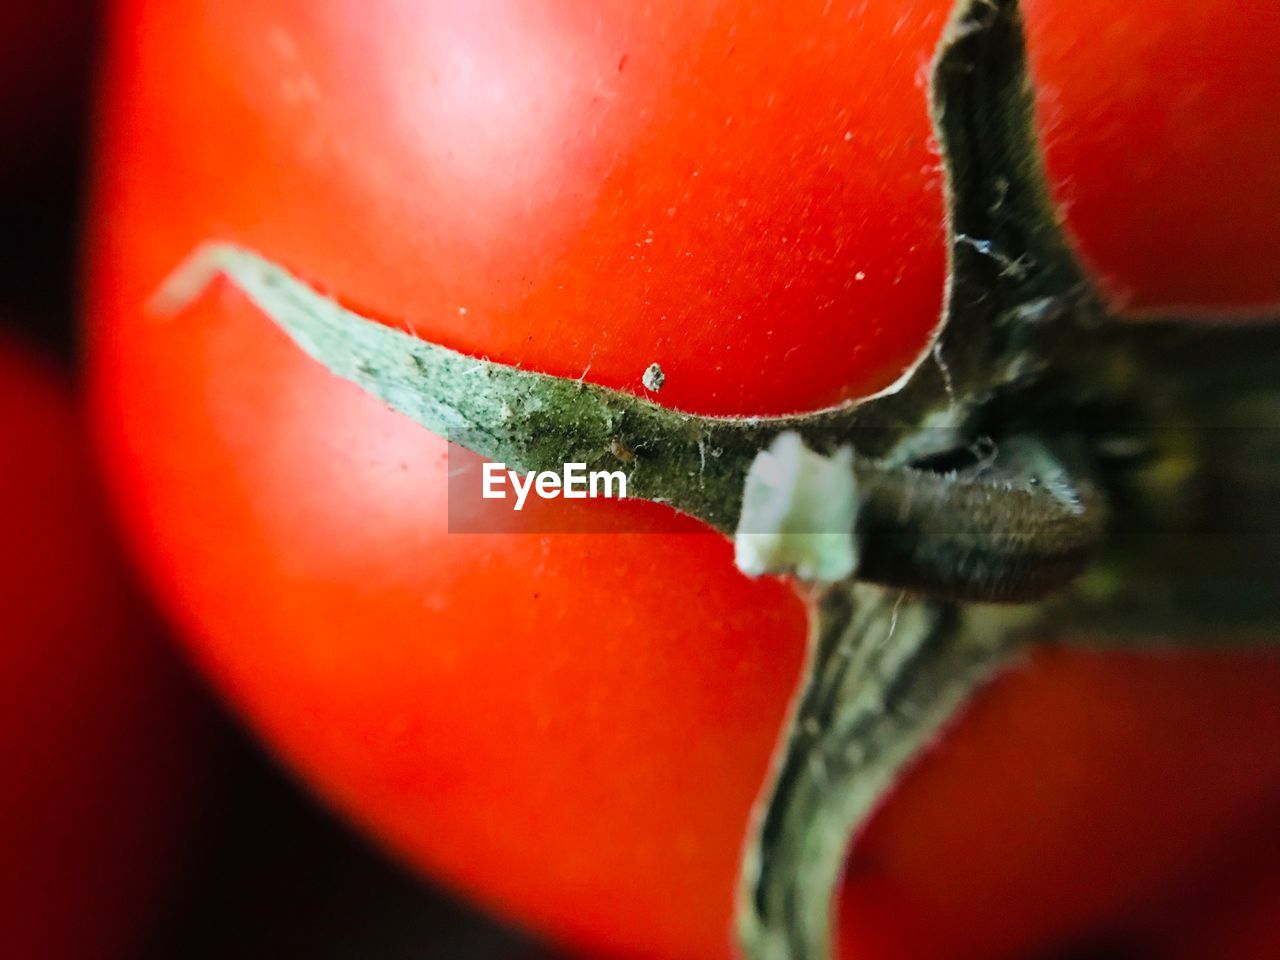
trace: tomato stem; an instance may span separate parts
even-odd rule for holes
[[[583,462],[588,470],[619,470],[626,474],[631,495],[669,504],[726,534],[741,532],[742,496],[751,463],[779,436],[794,430],[819,451],[830,451],[854,438],[858,445],[850,462],[861,495],[858,514],[859,580],[939,595],[988,602],[1026,602],[1061,587],[1082,570],[1103,531],[1101,502],[1091,484],[1071,478],[1044,446],[1030,437],[1001,439],[990,456],[964,467],[930,468],[927,458],[965,452],[973,442],[960,440],[962,403],[941,411],[918,403],[920,424],[906,415],[915,399],[911,390],[808,415],[771,418],[714,418],[681,413],[623,392],[472,358],[350,312],[251,250],[220,244],[203,248],[162,287],[157,306],[170,310],[184,303],[218,273],[226,274],[311,355],[427,428],[468,449],[523,471],[558,470],[567,462]],[[628,462],[617,457],[619,447],[632,453]]]
[[[963,702],[1015,652],[1016,629],[1027,620],[1015,607],[975,608],[866,585],[842,583],[812,597],[810,658],[776,757],[768,800],[759,806],[744,857],[738,909],[738,932],[746,954],[756,960],[819,960],[829,957],[833,898],[852,837],[920,749],[931,741]]]

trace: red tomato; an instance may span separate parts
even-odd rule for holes
[[[1250,891],[1221,915],[1213,917],[1214,923],[1206,930],[1195,931],[1196,936],[1181,940],[1173,947],[1172,956],[1177,960],[1276,960],[1280,953],[1280,871],[1274,871],[1271,875],[1262,878],[1255,889]]]
[[[1175,960],[1274,960],[1280,956],[1280,834],[1280,826],[1272,816],[1265,838],[1242,845],[1181,894],[1183,909],[1180,922],[1164,932],[1162,956]]]
[[[0,795],[0,956],[46,960],[105,960],[135,956],[171,872],[189,812],[194,736],[188,689],[126,577],[107,530],[86,452],[82,426],[66,386],[48,365],[9,339],[0,338],[0,581],[0,754],[5,768]]]
[[[1098,930],[1122,930],[1139,913],[1159,912],[1161,899],[1175,896],[1190,876],[1212,867],[1220,849],[1251,841],[1280,806],[1280,707],[1275,696],[1280,660],[1274,654],[1090,655],[1049,650],[997,680],[968,712],[950,737],[917,768],[865,832],[851,859],[850,880],[867,884],[886,883],[908,890],[922,924],[948,933],[946,956],[981,958],[1019,955],[1032,945],[1069,940]],[[1165,920],[1185,923],[1185,913]]]
[[[161,279],[203,239],[234,240],[262,251],[357,308],[462,350],[636,391],[651,361],[667,372],[661,402],[703,412],[761,413],[814,408],[883,387],[919,352],[939,313],[944,266],[940,181],[922,84],[950,4],[944,1],[459,2],[127,1],[117,4],[97,180],[90,317],[97,415],[117,497],[153,582],[209,673],[274,746],[336,803],[423,869],[559,939],[624,957],[723,958],[740,843],[801,663],[806,610],[785,584],[740,577],[725,543],[657,505],[589,503],[606,535],[445,534],[445,444],[313,364],[231,288],[221,285],[178,319],[158,321],[142,307]],[[851,884],[937,924],[940,957],[1029,948],[1103,921],[1152,896],[1280,788],[1280,760],[1258,746],[1280,720],[1275,657],[1141,658],[1048,654],[1002,680],[903,788],[859,848]],[[1280,83],[1280,26],[1269,2],[1164,3],[1039,0],[1028,7],[1054,186],[1085,254],[1129,304],[1240,305],[1280,301],[1280,169],[1268,91]],[[1153,777],[1173,798],[1150,824]]]

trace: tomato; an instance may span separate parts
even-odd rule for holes
[[[1092,929],[1122,930],[1141,912],[1157,912],[1163,897],[1173,898],[1187,878],[1214,868],[1220,849],[1251,843],[1273,828],[1280,798],[1280,766],[1274,758],[1280,719],[1274,693],[1280,662],[1274,655],[1091,655],[1050,650],[997,680],[962,719],[954,734],[911,775],[895,797],[870,824],[850,861],[850,879],[864,883],[891,882],[910,891],[913,905],[928,927],[953,933],[949,956],[1014,956],[1032,944],[1072,939]]]
[[[0,743],[5,785],[0,800],[0,956],[48,960],[135,956],[180,855],[191,812],[198,734],[188,686],[124,573],[98,499],[80,418],[66,385],[48,364],[8,338],[0,339],[0,441],[4,466],[0,473]]]
[[[1259,960],[1271,960],[1280,954],[1280,928],[1276,921],[1280,907],[1280,871],[1273,870],[1271,874],[1259,880],[1255,889],[1249,891],[1220,916],[1214,917],[1210,928],[1194,931],[1194,936],[1181,938],[1173,947],[1173,956],[1178,960]]]
[[[1183,908],[1179,922],[1163,929],[1162,955],[1178,960],[1269,960],[1280,955],[1280,926],[1275,922],[1280,904],[1280,833],[1274,815],[1264,836],[1232,850],[1178,897]]]
[[[446,445],[307,359],[233,288],[220,284],[177,319],[157,320],[143,306],[162,278],[200,242],[214,237],[253,247],[355,308],[461,350],[638,392],[651,361],[667,373],[660,402],[698,412],[747,414],[812,409],[889,384],[922,348],[939,315],[945,266],[939,157],[930,135],[923,82],[950,5],[944,0],[456,3],[124,0],[115,9],[93,216],[89,324],[97,421],[118,502],[150,578],[207,672],[272,745],[333,802],[422,869],[559,940],[621,957],[723,958],[740,844],[802,661],[807,610],[783,582],[742,578],[726,543],[658,505],[583,504],[598,535],[539,534],[536,516],[506,534],[446,533]],[[901,789],[854,853],[850,897],[894,903],[938,932],[936,958],[1028,949],[1086,930],[1152,898],[1280,792],[1280,760],[1260,748],[1280,720],[1276,657],[1146,658],[1049,653],[1000,680]],[[1120,303],[1239,307],[1280,301],[1280,176],[1270,102],[1280,27],[1269,3],[1035,0],[1027,11],[1053,187],[1081,249]],[[850,903],[849,944],[866,931]],[[1152,819],[1153,789],[1170,797]]]

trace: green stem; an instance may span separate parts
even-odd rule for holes
[[[744,860],[738,912],[738,933],[746,955],[756,960],[824,960],[831,956],[833,901],[850,840],[920,749],[937,736],[952,714],[1013,652],[1007,629],[1021,620],[1013,608],[986,617],[948,603],[862,585],[838,585],[816,599],[808,666],[779,749],[772,784],[753,824]]]
[[[767,418],[714,418],[681,413],[627,393],[474,358],[422,340],[349,311],[258,254],[219,243],[199,250],[161,289],[155,307],[172,312],[200,293],[215,275],[224,274],[314,358],[425,427],[470,450],[520,470],[559,470],[567,462],[585,463],[587,470],[622,470],[632,496],[666,503],[729,535],[738,531],[745,479],[754,459],[780,434],[794,429],[814,448],[830,450],[851,435],[889,447],[892,437],[908,437],[917,452],[947,449],[952,433],[932,427],[913,431],[900,419],[877,424],[882,399],[806,416]],[[959,598],[1005,602],[1036,599],[1069,581],[1082,569],[1102,531],[1102,510],[1090,487],[1076,483],[1043,452],[1037,470],[1024,455],[1016,466],[1006,457],[963,470],[934,471],[856,453],[852,465],[861,496],[858,530],[810,532],[858,535],[862,560],[856,573],[860,580]],[[624,462],[615,451],[630,451]]]

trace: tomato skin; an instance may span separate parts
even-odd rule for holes
[[[1280,926],[1275,923],[1280,902],[1280,825],[1274,805],[1251,831],[1242,831],[1243,841],[1223,848],[1196,877],[1170,897],[1164,911],[1140,919],[1137,929],[1146,941],[1155,945],[1148,955],[1172,960],[1269,960],[1280,955]]]
[[[99,417],[137,433],[108,436],[117,497],[138,537],[143,563],[205,669],[236,706],[321,792],[422,868],[541,930],[606,955],[692,958],[727,954],[730,900],[743,829],[787,702],[778,673],[797,675],[802,647],[775,641],[804,636],[803,608],[782,584],[721,576],[733,563],[726,543],[701,531],[670,533],[669,518],[639,504],[628,533],[561,535],[445,535],[444,444],[313,365],[229,294],[214,324],[208,306],[154,330],[163,339],[210,333],[186,361],[168,364],[143,341],[132,342],[115,371],[98,367]],[[135,360],[173,380],[208,383],[210,407],[179,402],[152,409],[165,423],[122,418],[114,406],[138,381]],[[193,442],[165,450],[167,469],[193,478],[201,501],[195,514],[185,491],[143,485],[142,452],[151,471],[154,430],[181,432]],[[212,550],[162,534],[180,512],[226,547]],[[586,581],[603,591],[598,604],[582,604]],[[220,357],[236,357],[224,376],[205,366]],[[227,635],[273,641],[226,646]],[[271,421],[279,431],[250,432],[249,425]],[[285,510],[261,512],[264,495]],[[708,615],[685,619],[676,614],[690,608]]]
[[[922,762],[863,834],[849,866],[851,880],[882,877],[910,891],[920,915],[945,934],[951,956],[1018,957],[1030,944],[1070,940],[1081,931],[1118,929],[1178,892],[1192,874],[1213,868],[1220,850],[1248,843],[1280,803],[1280,767],[1273,748],[1280,739],[1280,708],[1273,693],[1280,678],[1280,658],[1273,653],[1197,654],[1092,654],[1048,649],[996,680],[937,751]]]
[[[1178,938],[1170,944],[1170,956],[1177,960],[1271,960],[1280,955],[1280,924],[1276,921],[1280,913],[1280,871],[1273,856],[1269,872],[1253,878],[1253,884],[1221,911],[1211,916],[1210,921],[1190,930],[1180,930]]]
[[[1139,311],[1276,307],[1280,300],[1280,180],[1274,159],[1280,152],[1280,125],[1275,122],[1273,105],[1280,88],[1280,8],[1263,0],[1226,0],[1192,5],[1151,0],[1134,4],[1120,17],[1106,0],[1025,0],[1030,62],[1038,82],[1036,102],[1053,191],[1082,254],[1117,306]]]
[[[188,685],[124,574],[96,494],[79,413],[60,377],[41,359],[9,339],[0,339],[0,586],[0,754],[4,759],[4,785],[0,798],[0,956],[48,960],[113,960],[136,955],[180,853],[194,804],[190,794],[199,740]]]
[[[603,955],[699,960],[726,956],[737,852],[802,660],[804,607],[783,584],[741,578],[725,543],[653,505],[590,505],[606,535],[445,534],[445,444],[314,365],[225,284],[178,318],[163,322],[142,309],[158,281],[198,243],[211,237],[249,244],[360,309],[461,349],[636,391],[650,361],[667,371],[661,402],[707,412],[761,413],[818,407],[886,384],[919,352],[937,316],[943,281],[940,184],[920,83],[949,4],[870,2],[860,20],[845,4],[736,2],[642,4],[175,3],[121,2],[102,128],[89,318],[97,421],[116,497],[150,577],[205,668],[271,744],[333,801],[420,867],[554,937]],[[1240,707],[1205,729],[1193,759],[1158,751],[1151,760],[1172,796],[1195,796],[1196,779],[1275,726],[1275,657],[1135,661],[1050,653],[1000,682],[907,781],[859,846],[850,889],[902,905],[902,931],[876,930],[886,956],[995,956],[1039,947],[1159,895],[1170,873],[1195,869],[1205,847],[1232,831],[1238,813],[1280,793],[1280,760],[1266,757],[1211,804],[1176,806],[1160,835],[1128,828],[1149,812],[1151,771],[1132,761],[1168,727],[1187,734],[1241,688]],[[1145,87],[1108,106],[1109,124],[1085,134],[1091,107],[1072,98],[1093,21],[1072,19],[1080,4],[1029,3],[1053,130],[1050,158],[1057,192],[1085,213],[1095,189],[1135,215],[1110,224],[1124,252],[1142,242],[1165,196],[1124,187],[1126,172],[1072,180],[1071,158],[1105,146],[1120,168],[1132,145],[1122,132],[1152,109]],[[1112,235],[1083,218],[1081,245],[1136,305],[1160,299],[1230,304],[1280,300],[1280,280],[1270,260],[1228,290],[1233,251],[1219,246],[1192,276],[1168,277],[1142,259],[1107,258]],[[1076,855],[1085,801],[1106,787],[1108,823],[1086,825],[1120,850],[1098,861],[1115,876],[1102,885]],[[1152,151],[1189,177],[1220,157],[1173,126],[1152,131]],[[1153,0],[1107,11],[1118,45],[1149,25],[1159,5]],[[1037,786],[1044,749],[1073,758],[1057,775],[1064,806],[1045,811]],[[1006,896],[1034,890],[1064,904],[1041,923],[1031,909],[1009,926]],[[1194,127],[1235,92],[1211,75]],[[984,796],[995,776],[1015,784],[996,818]],[[846,943],[850,956],[872,936],[850,909]],[[1275,176],[1248,201],[1280,213]],[[929,835],[966,855],[958,861],[929,851]],[[1001,882],[956,885],[957,868]],[[1199,35],[1207,56],[1222,49],[1212,31]],[[1039,859],[1011,855],[1034,836]]]
[[[170,224],[151,269],[162,271],[213,230],[265,251],[355,305],[458,349],[640,392],[644,368],[657,361],[667,374],[662,398],[672,406],[718,413],[784,412],[827,405],[892,381],[915,356],[937,320],[943,281],[941,177],[920,87],[949,6],[945,0],[902,5],[878,0],[858,19],[842,8],[822,17],[823,0],[786,4],[690,2],[588,4],[575,2],[382,3],[373,11],[353,3],[165,4],[134,1],[116,12],[121,37],[134,27],[157,39],[134,53],[117,48],[118,61],[139,57],[131,110],[148,124],[121,122],[114,150],[130,156],[130,168],[165,170],[138,197],[164,207]],[[763,142],[787,162],[761,162]]]

